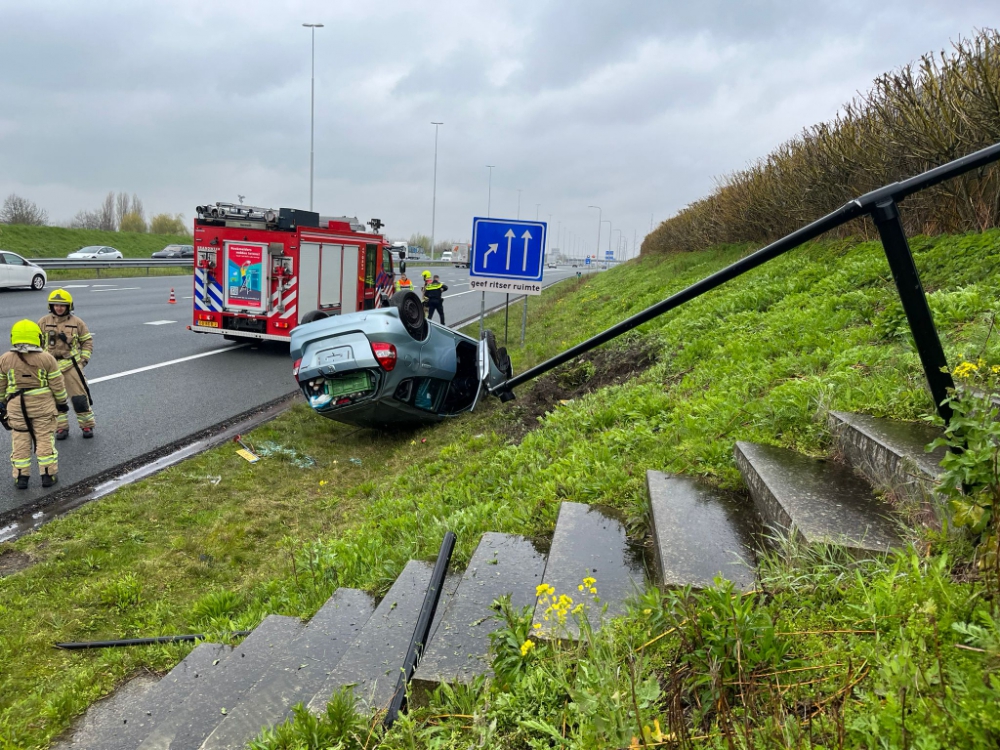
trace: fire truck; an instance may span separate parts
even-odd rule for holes
[[[294,326],[334,315],[386,306],[394,291],[395,275],[392,247],[378,231],[383,224],[377,219],[370,220],[371,231],[351,217],[323,218],[316,212],[285,208],[271,209],[222,202],[196,207],[197,217],[194,223],[194,283],[192,332],[219,334],[230,340],[259,339],[287,341]]]

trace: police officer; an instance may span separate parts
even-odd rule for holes
[[[93,438],[95,421],[92,411],[92,400],[83,369],[87,366],[93,351],[93,339],[85,323],[73,313],[73,300],[71,295],[63,289],[57,289],[50,294],[48,299],[50,313],[42,318],[38,324],[43,333],[45,349],[57,359],[66,384],[66,388],[84,438]],[[58,416],[55,435],[57,440],[67,439],[69,432],[67,414],[62,413]]]
[[[11,350],[0,355],[0,396],[2,403],[0,410],[0,422],[12,432],[11,460],[16,489],[27,489],[31,472],[32,454],[36,454],[42,487],[50,487],[56,483],[58,468],[54,438],[57,416],[63,417],[68,410],[67,397],[63,375],[56,359],[43,349],[43,335],[38,325],[29,319],[16,322],[11,331]]]
[[[428,319],[432,319],[434,312],[437,311],[440,317],[441,325],[445,325],[445,321],[443,307],[443,292],[447,291],[448,287],[440,282],[439,276],[434,275],[432,280],[424,286],[424,294],[427,301]]]

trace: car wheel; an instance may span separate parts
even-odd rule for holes
[[[430,328],[425,317],[423,305],[418,295],[411,291],[402,291],[394,294],[390,300],[390,304],[398,310],[399,317],[404,327],[411,337],[418,341],[422,341],[426,338]]]
[[[496,363],[498,368],[504,375],[505,379],[510,379],[513,375],[513,369],[510,357],[506,347],[499,347],[498,351],[498,355]]]
[[[36,291],[41,290],[44,288],[46,282],[44,277],[40,274],[36,274],[32,279],[31,284],[31,288]]]
[[[305,314],[299,324],[305,324],[328,318],[329,316],[327,312],[320,310],[315,310]]]

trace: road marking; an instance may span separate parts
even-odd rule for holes
[[[64,285],[60,288],[68,289],[77,288],[86,288],[90,286],[85,284],[70,284]]]
[[[93,284],[89,286],[95,287],[112,287],[119,286],[116,284]]]
[[[193,299],[193,296],[185,296],[181,298],[184,299]]]
[[[152,365],[87,380],[91,385],[106,381],[165,367],[201,358],[215,355],[231,351],[248,346],[248,344],[244,343],[228,347],[172,360]]]
[[[151,325],[156,326],[176,323],[178,321],[170,320],[158,320],[144,323],[147,325]]]
[[[455,297],[460,296],[471,293],[480,293],[482,290],[471,290],[469,291],[463,292],[455,294],[443,296],[443,299],[446,299]]]
[[[92,291],[96,293],[99,292],[115,291],[136,290],[143,289],[140,287],[128,287],[124,288],[102,289],[93,289]]]

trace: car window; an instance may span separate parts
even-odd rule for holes
[[[391,251],[387,248],[383,248],[383,269],[384,273],[388,274],[392,274],[392,266]]]
[[[434,412],[438,411],[438,406],[448,387],[449,383],[443,379],[425,378],[410,378],[401,382],[397,387],[393,397],[398,400],[411,405],[419,409]]]
[[[5,258],[6,254],[7,253],[0,253],[0,264],[6,264],[7,262]]]
[[[6,264],[17,266],[22,266],[27,265],[26,261],[16,254],[4,252],[5,253],[0,253],[1,254]]]
[[[101,254],[105,254],[114,253],[113,249],[107,247],[103,248],[99,251]]]

